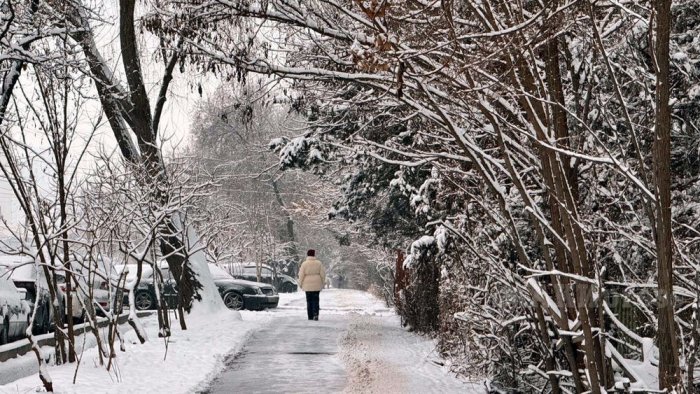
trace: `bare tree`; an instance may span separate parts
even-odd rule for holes
[[[15,224],[6,223],[17,242],[3,249],[6,253],[32,256],[41,272],[36,278],[38,290],[48,285],[51,313],[55,329],[57,363],[76,361],[72,303],[75,280],[72,275],[71,231],[79,220],[79,215],[73,211],[74,197],[78,182],[77,178],[78,168],[95,130],[89,130],[78,138],[78,124],[83,119],[82,78],[71,78],[71,73],[75,71],[68,57],[32,66],[35,84],[28,87],[20,84],[11,107],[16,116],[7,117],[0,139],[0,151],[4,157],[0,164],[0,170],[18,201],[26,223],[25,230],[14,228]],[[65,293],[59,289],[58,275],[65,275],[67,289]],[[41,373],[45,373],[42,357],[38,357]],[[34,315],[39,306],[39,294],[37,293]],[[51,380],[42,375],[45,387]],[[77,141],[84,142],[83,137],[87,142],[81,146]]]
[[[73,29],[69,37],[81,48],[106,116],[124,158],[135,165],[143,165],[149,177],[139,178],[144,182],[140,186],[150,192],[163,206],[167,206],[171,197],[162,186],[168,182],[168,176],[158,144],[158,128],[175,68],[181,55],[177,50],[163,58],[165,66],[156,103],[153,109],[147,92],[139,47],[135,17],[136,11],[136,0],[119,2],[119,46],[126,86],[123,86],[98,48],[90,16],[94,10],[89,10],[79,1],[49,3],[56,13],[62,16]],[[204,263],[185,260],[182,253],[183,247],[177,234],[187,229],[179,228],[179,218],[169,216],[158,230],[158,246],[167,260],[171,270],[178,281],[178,290],[182,296],[185,311],[190,311],[194,301],[206,297],[217,303],[218,295]]]

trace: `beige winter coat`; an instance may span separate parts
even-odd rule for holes
[[[314,257],[307,257],[299,269],[299,284],[304,291],[320,291],[323,289],[326,277],[325,270],[321,262]]]

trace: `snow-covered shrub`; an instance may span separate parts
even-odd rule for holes
[[[439,314],[440,308],[438,304],[440,276],[440,262],[436,244],[433,237],[425,236],[413,243],[410,254],[404,264],[408,269],[409,275],[408,284],[402,294],[403,299],[399,307],[399,312],[405,324],[417,331],[423,333],[434,334],[439,326]]]

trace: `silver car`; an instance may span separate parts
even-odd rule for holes
[[[24,337],[29,323],[30,313],[30,307],[28,303],[24,298],[26,297],[26,290],[18,290],[13,281],[5,277],[0,277],[0,346],[16,338]]]
[[[33,334],[42,334],[47,332],[52,328],[53,314],[53,310],[50,299],[48,285],[43,272],[35,263],[33,257],[26,255],[0,255],[0,277],[9,279],[22,294],[23,298],[30,307],[30,315],[35,307],[37,310],[34,320],[33,329]]]

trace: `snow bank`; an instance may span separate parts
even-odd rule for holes
[[[190,252],[189,260],[190,266],[203,287],[200,292],[202,298],[198,303],[195,299],[190,316],[204,316],[225,311],[227,311],[209,270],[204,249],[200,242],[200,238],[192,226],[187,226],[187,233],[188,245]],[[182,229],[182,222],[178,215],[174,215],[173,222],[178,229]],[[185,320],[189,325],[189,319]],[[238,318],[240,321],[240,314]]]
[[[167,343],[162,339],[158,339],[158,323],[155,315],[142,320],[151,340],[141,346],[133,330],[126,333],[126,351],[117,355],[114,369],[110,372],[99,365],[96,347],[85,349],[80,356],[81,361],[78,371],[75,386],[72,382],[76,364],[70,364],[50,367],[49,372],[53,379],[55,392],[64,393],[146,393],[150,392],[189,393],[202,388],[216,374],[224,367],[223,361],[226,356],[239,350],[252,331],[259,326],[261,322],[252,322],[240,321],[240,314],[226,310],[217,314],[212,314],[204,318],[188,318],[188,331],[173,329],[172,336]],[[35,392],[42,386],[37,373],[0,387],[0,393]],[[80,343],[78,349],[83,348]]]

